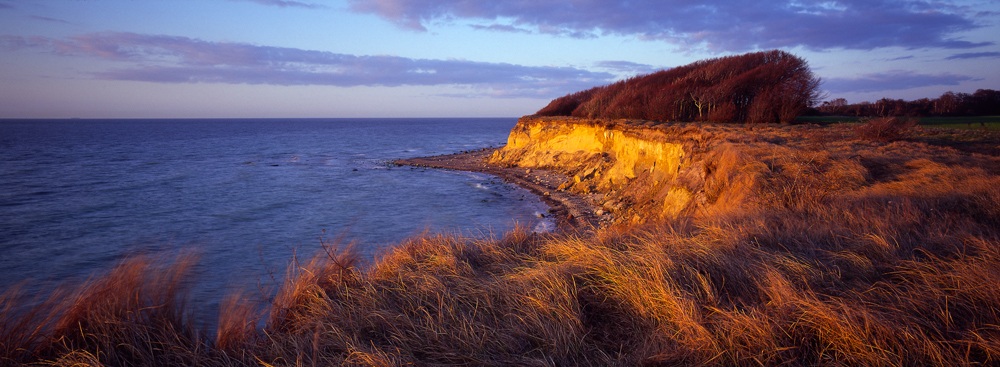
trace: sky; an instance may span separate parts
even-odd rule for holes
[[[532,114],[556,97],[634,76],[706,59],[772,49],[786,50],[808,61],[828,99],[845,98],[850,103],[888,98],[908,100],[940,96],[943,92],[972,93],[978,89],[1000,89],[1000,0],[938,1],[873,0],[810,1],[806,0],[641,0],[619,1],[577,0],[113,0],[0,0],[0,118],[314,118],[361,117],[515,117]]]

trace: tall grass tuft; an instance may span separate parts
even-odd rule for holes
[[[39,295],[32,297],[27,295],[25,290],[26,284],[19,284],[5,291],[0,297],[0,365],[14,365],[23,364],[36,360],[49,342],[49,338],[55,325],[59,320],[60,315],[65,312],[66,305],[62,301],[71,294],[68,288],[58,288],[51,291],[47,296]]]
[[[57,364],[98,363],[108,365],[189,365],[201,363],[205,355],[203,351],[207,346],[193,326],[194,322],[186,306],[191,267],[196,263],[196,256],[184,255],[162,267],[164,260],[151,256],[140,255],[125,259],[109,272],[72,288],[66,284],[56,290],[46,299],[31,306],[10,302],[17,292],[8,292],[4,297],[4,310],[0,318],[5,330],[1,336],[4,352],[3,361],[15,364],[47,360]]]

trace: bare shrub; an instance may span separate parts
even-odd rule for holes
[[[899,140],[904,138],[909,134],[909,130],[913,128],[917,123],[913,120],[894,117],[883,117],[879,118],[871,118],[862,120],[863,124],[855,127],[854,130],[858,138],[868,140],[882,142],[889,142]]]

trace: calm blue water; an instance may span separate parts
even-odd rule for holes
[[[503,144],[517,119],[498,119],[263,119],[153,120],[0,120],[0,291],[24,279],[59,282],[68,279],[82,279],[133,252],[174,252],[191,248],[202,254],[196,298],[214,299],[228,287],[255,287],[258,281],[269,283],[268,268],[281,275],[296,248],[300,256],[317,251],[321,235],[330,240],[342,234],[355,241],[363,255],[369,258],[409,236],[428,230],[479,236],[508,231],[517,222],[542,231],[553,224],[536,218],[545,208],[532,194],[483,174],[389,166],[385,163],[394,159],[442,154]]]

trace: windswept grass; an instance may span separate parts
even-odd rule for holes
[[[184,285],[193,258],[182,256],[165,267],[148,257],[135,257],[79,288],[62,288],[31,307],[21,307],[16,289],[5,293],[0,314],[0,356],[5,364],[98,365],[249,365],[280,366],[361,365],[653,365],[1000,365],[1000,228],[1000,158],[912,141],[878,142],[855,138],[850,128],[827,129],[800,127],[777,131],[754,130],[739,144],[721,144],[706,182],[707,204],[684,218],[605,228],[581,233],[535,234],[519,229],[490,240],[428,234],[409,239],[363,267],[349,249],[327,244],[313,257],[291,263],[286,283],[268,300],[259,302],[235,293],[223,305],[216,336],[193,331],[184,298]]]
[[[24,297],[16,288],[3,294],[4,307],[0,313],[2,362],[12,364],[43,362],[59,365],[199,365],[206,357],[208,345],[201,341],[185,305],[189,271],[196,259],[191,256],[180,256],[169,265],[161,266],[155,257],[137,256],[123,261],[109,272],[73,288],[66,285],[57,289],[46,298],[30,307],[19,307],[17,300]]]

